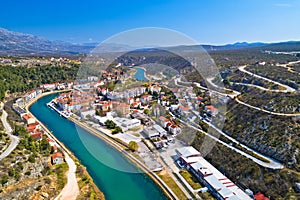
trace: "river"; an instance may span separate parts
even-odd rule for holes
[[[145,70],[141,68],[137,67],[138,68],[133,68],[137,71],[136,72],[134,76],[135,79],[139,81],[148,81],[148,80],[145,76]]]
[[[54,111],[47,107],[45,104],[56,96],[55,94],[43,97],[36,102],[30,107],[30,111],[62,142],[64,143],[67,148],[71,150],[74,154],[88,170],[95,183],[104,194],[107,200],[127,200],[131,199],[138,200],[165,200],[167,199],[159,187],[144,173],[127,173],[123,171],[115,170],[118,169],[125,169],[129,171],[133,170],[138,171],[137,167],[130,162],[119,152],[97,137],[88,132],[84,129],[77,126],[72,122],[62,117]],[[109,167],[101,162],[103,158],[107,162],[109,162]]]

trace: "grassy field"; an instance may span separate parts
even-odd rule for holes
[[[183,200],[187,200],[188,198],[186,196],[176,183],[167,172],[163,171],[161,172],[157,172],[156,174],[168,185],[179,199]]]
[[[191,173],[186,170],[182,170],[181,169],[180,174],[189,184],[192,188],[196,190],[196,189],[200,189],[201,187],[200,183],[198,181]]]

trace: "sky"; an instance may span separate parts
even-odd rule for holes
[[[42,0],[7,0],[1,2],[0,23],[0,27],[15,31],[36,35],[51,40],[59,40],[76,43],[100,42],[120,32],[136,28],[147,27],[156,27],[172,29],[180,32],[194,39],[200,44],[225,44],[239,42],[272,42],[296,40],[300,40],[300,0],[126,0],[104,0]]]

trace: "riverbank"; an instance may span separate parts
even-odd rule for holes
[[[131,154],[124,150],[124,146],[120,146],[117,142],[112,139],[107,137],[106,135],[102,135],[100,132],[90,128],[89,126],[77,120],[76,120],[72,117],[70,117],[68,121],[70,121],[76,124],[81,127],[87,131],[91,134],[99,138],[106,143],[111,146],[127,158],[133,164],[143,171],[148,177],[152,179],[154,183],[158,186],[168,199],[178,199],[176,196],[166,184],[155,174],[145,167],[143,163],[142,163],[138,160]],[[50,132],[39,120],[44,129],[45,128],[49,134],[51,134],[55,141],[63,147],[69,155],[72,155],[72,157],[76,157]],[[45,96],[57,93],[62,91],[55,91],[57,92],[46,93],[42,95],[41,95],[33,100],[26,106],[26,110],[31,113],[29,110],[29,107],[40,98],[44,97]]]
[[[109,138],[106,134],[92,128],[86,124],[83,123],[71,117],[72,118],[68,118],[68,119],[86,130],[90,133],[101,139],[114,148],[128,159],[132,163],[138,167],[140,169],[154,181],[156,185],[158,185],[160,188],[168,198],[173,200],[178,200],[178,199],[171,189],[153,172],[150,170],[140,161],[131,154],[125,150],[123,148],[122,144],[119,144],[115,142],[113,138]]]
[[[104,200],[105,198],[104,194],[99,189],[94,182],[92,178],[86,169],[75,156],[63,143],[58,140],[46,126],[37,119],[33,113],[31,113],[29,109],[31,105],[41,98],[52,94],[56,94],[58,93],[70,91],[71,90],[61,90],[59,91],[54,91],[43,93],[39,95],[33,99],[28,102],[25,107],[26,112],[30,113],[45,131],[47,136],[56,142],[63,150],[67,155],[66,154],[66,159],[68,162],[69,166],[72,166],[71,172],[73,175],[78,175],[77,174],[76,168],[80,168],[81,171],[82,169],[83,178],[87,177],[89,181],[88,183],[90,184],[93,191],[96,195],[99,199]],[[76,176],[74,180],[74,176],[72,180],[76,181],[76,185],[72,184],[68,187],[69,189],[65,189],[64,187],[60,194],[55,199],[59,199],[67,196],[64,194],[68,194],[70,189],[74,189],[73,187],[78,188],[78,183],[80,180],[77,181],[78,177]],[[75,193],[70,195],[73,195],[72,198],[77,199],[81,199],[85,198],[82,195],[81,190],[84,186],[80,187],[79,186],[80,191],[75,191]],[[67,174],[69,179],[70,177],[71,179],[71,174]],[[69,195],[68,198],[70,197]]]
[[[135,70],[134,78],[139,81],[147,81],[151,80],[150,77],[149,78],[146,74],[146,70],[147,72],[146,68],[138,66],[138,67],[131,68]],[[143,71],[138,71],[141,70]]]

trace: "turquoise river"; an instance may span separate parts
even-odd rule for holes
[[[48,95],[40,99],[31,106],[30,110],[60,141],[64,143],[67,148],[71,150],[87,169],[95,183],[104,194],[107,200],[165,200],[167,199],[161,190],[148,176],[143,173],[127,173],[115,169],[125,169],[129,171],[133,171],[140,170],[138,168],[126,159],[122,154],[100,139],[83,129],[77,126],[72,122],[62,117],[54,111],[47,107],[45,104],[55,97],[55,95]],[[109,162],[109,167],[99,160],[105,160],[105,163]]]

